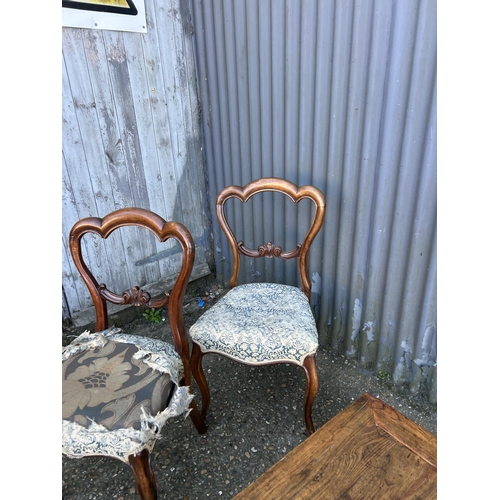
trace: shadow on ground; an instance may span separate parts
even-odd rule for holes
[[[206,421],[208,432],[200,437],[189,418],[171,419],[165,426],[152,454],[159,499],[187,500],[214,498],[231,499],[306,438],[302,409],[305,395],[305,375],[301,368],[290,365],[277,365],[258,367],[245,366],[215,355],[206,355],[204,359],[204,369],[211,389],[212,399]],[[437,434],[436,407],[426,399],[377,379],[374,375],[358,367],[356,363],[335,355],[329,348],[320,348],[317,357],[319,389],[313,408],[313,417],[316,430],[366,391],[381,399],[432,433]],[[110,458],[97,458],[71,459],[62,456],[62,500],[106,499],[138,500],[131,471],[126,464]],[[199,280],[191,284],[185,302],[185,322],[187,328],[225,292],[212,280]],[[149,323],[142,317],[123,324],[117,316],[113,322],[126,332],[169,340],[168,320],[158,324]],[[84,329],[63,328],[63,346]],[[202,404],[196,384],[193,388],[200,409]],[[199,307],[197,297],[203,297],[206,305]]]

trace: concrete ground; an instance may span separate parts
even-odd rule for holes
[[[198,434],[190,419],[173,419],[166,424],[152,454],[152,461],[158,488],[158,498],[188,500],[212,498],[230,499],[283,457],[306,438],[303,416],[303,403],[305,392],[305,377],[302,368],[290,365],[275,365],[259,367],[249,367],[215,355],[206,355],[204,359],[204,369],[211,389],[212,399],[206,421],[208,432],[202,436]],[[381,399],[415,422],[437,435],[437,407],[425,398],[393,386],[388,379],[381,380],[355,363],[333,353],[327,346],[318,351],[317,359],[319,388],[313,408],[313,417],[316,430],[366,391]],[[70,459],[62,457],[62,495],[64,500],[105,499],[138,500],[131,471],[127,465],[109,458]],[[185,302],[185,321],[188,328],[205,309],[198,307],[197,294],[206,298],[205,308],[213,304],[225,290],[213,282],[203,281],[192,286]],[[168,321],[158,324],[148,323],[143,317],[123,324],[117,316],[113,322],[128,332],[165,340]],[[63,346],[81,332],[83,328],[63,328]],[[193,389],[195,397],[201,409],[201,400],[196,384]]]

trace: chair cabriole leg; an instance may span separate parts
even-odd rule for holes
[[[191,410],[189,414],[191,419],[199,434],[204,434],[207,430],[206,424],[205,423],[197,407],[195,400],[193,399],[190,404],[190,406]]]
[[[145,449],[136,455],[129,455],[129,462],[132,469],[135,480],[137,490],[141,500],[157,500],[157,490],[156,483],[150,460],[150,454],[148,449]]]
[[[202,368],[202,362],[203,354],[199,345],[194,342],[193,341],[193,345],[191,359],[191,368],[192,374],[196,381],[201,391],[202,403],[201,418],[204,419],[206,415],[210,401],[210,392],[208,384]]]
[[[305,358],[303,366],[306,374],[307,384],[306,395],[304,407],[304,413],[305,423],[308,435],[311,435],[314,431],[314,427],[311,414],[312,410],[312,406],[318,390],[318,381],[316,365],[316,355],[314,354]]]

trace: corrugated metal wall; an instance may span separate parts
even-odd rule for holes
[[[193,278],[209,273],[210,240],[205,179],[202,160],[202,144],[192,38],[192,24],[184,23],[181,13],[187,4],[178,0],[162,1],[146,1],[147,34],[142,33],[66,28],[62,28],[62,91],[63,132],[62,143],[63,200],[62,212],[63,296],[63,314],[70,314],[76,325],[89,323],[95,318],[89,293],[72,263],[68,248],[69,231],[76,221],[87,216],[103,216],[118,208],[136,206],[155,211],[166,219],[182,222],[191,232],[198,249]],[[92,235],[86,236],[84,250],[98,281],[106,283],[110,289],[118,293],[131,286],[163,285],[179,270],[175,255],[160,253],[164,248],[147,230],[124,228],[114,233],[105,242]]]
[[[357,359],[376,372],[387,372],[398,382],[408,382],[414,391],[424,391],[435,399],[436,359],[436,0],[243,0],[191,0],[211,206],[218,191],[228,184],[242,184],[262,176],[281,176],[299,184],[312,184],[324,191],[327,201],[325,225],[311,248],[310,270],[314,283],[314,304],[322,343],[330,344],[338,352]],[[244,225],[243,238],[247,245],[265,243],[270,238],[261,231],[267,221],[278,231],[273,241],[294,245],[296,220],[302,230],[307,210],[284,223],[278,222],[292,207],[266,196],[263,204],[256,203],[244,214],[232,207],[229,214]],[[251,261],[243,270],[242,281],[282,278],[289,283],[297,281],[297,275],[282,264],[264,258],[265,262]],[[231,254],[223,233],[214,223],[217,271],[227,279]]]

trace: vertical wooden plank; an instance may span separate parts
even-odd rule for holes
[[[155,10],[156,40],[156,50],[160,49],[158,53],[158,81],[162,81],[162,93],[166,106],[162,108],[162,114],[167,110],[166,130],[168,130],[168,151],[170,163],[168,174],[168,181],[174,180],[175,190],[168,193],[172,210],[172,218],[184,224],[191,233],[194,239],[200,241],[206,239],[205,183],[202,165],[202,144],[199,126],[199,109],[192,42],[193,32],[193,22],[188,3],[172,0],[168,2],[157,2]],[[205,252],[199,247],[195,257],[198,264],[205,259]]]
[[[159,53],[160,68],[162,73],[167,112],[170,148],[172,153],[172,170],[171,175],[175,182],[177,187],[181,181],[186,153],[186,147],[183,135],[185,130],[182,104],[182,100],[185,95],[185,76],[184,72],[182,85],[178,73],[179,69],[175,51],[175,15],[172,9],[177,10],[171,1],[156,3],[155,15],[157,29],[158,45],[166,49]],[[180,197],[176,188],[175,195],[173,217],[181,222],[185,222],[183,215],[183,202],[187,202],[186,198]]]
[[[74,199],[70,177],[64,156],[63,154],[62,169],[63,193],[62,206],[63,221],[62,228],[62,285],[70,311],[75,306],[80,309],[85,308],[90,306],[92,302],[88,291],[82,280],[78,279],[79,275],[73,263],[68,247],[69,233],[73,223],[80,219],[77,209],[77,205]],[[84,255],[88,258],[85,246],[83,249]],[[70,126],[67,130],[71,130]]]
[[[97,116],[97,123],[91,124],[95,127],[92,136],[87,129],[82,133],[87,145],[87,149],[105,160],[105,165],[89,161],[88,165],[94,185],[94,196],[98,199],[103,198],[103,206],[98,208],[98,216],[102,217],[118,208],[134,206],[134,202],[127,164],[126,142],[121,133],[115,103],[115,94],[110,77],[104,40],[105,32],[98,30],[81,30],[83,39],[89,80],[84,84],[92,90]],[[97,240],[90,235],[83,237],[91,240],[94,247],[103,249],[104,254],[100,261],[90,260],[98,267],[107,260],[112,263],[111,268],[103,278],[108,287],[118,293],[130,286],[129,267],[126,253],[127,249],[134,246],[134,242],[127,239],[127,235],[137,230],[123,229],[110,235],[106,241]],[[134,284],[142,285],[146,280],[136,273],[131,277]],[[72,81],[77,78],[81,71],[75,72]]]
[[[130,197],[125,206],[136,206],[144,208],[150,207],[146,181],[145,168],[142,157],[142,147],[138,134],[138,120],[141,113],[136,113],[134,97],[131,86],[131,80],[139,78],[137,74],[131,74],[127,59],[142,57],[140,37],[135,34],[112,31],[105,31],[103,38],[108,70],[110,87],[112,89],[117,129],[123,149],[123,164],[119,166],[128,180],[128,187],[127,192]],[[160,276],[158,264],[154,263],[146,266],[136,266],[135,263],[156,253],[156,246],[153,236],[147,231],[131,228],[123,228],[120,232],[127,258],[127,273],[136,285],[142,285],[156,281]],[[126,52],[124,39],[129,38],[130,53]]]
[[[168,115],[166,92],[162,71],[163,62],[161,56],[162,48],[159,44],[157,30],[156,10],[152,9],[147,13],[148,35],[141,37],[141,50],[127,59],[130,70],[135,76],[130,81],[138,118],[138,131],[144,163],[145,180],[148,192],[151,209],[161,215],[167,220],[174,220],[174,210],[177,188]],[[156,261],[162,275],[167,275],[175,272],[172,259],[162,258]],[[156,243],[157,252],[175,246],[173,241],[166,245]],[[131,54],[132,46],[131,37],[126,37],[125,42],[127,53]],[[163,47],[165,51],[171,47]]]
[[[68,208],[73,205],[74,209],[69,212],[63,211],[63,236],[68,237],[72,225],[78,220],[85,217],[108,213],[114,209],[110,192],[107,188],[107,183],[101,174],[106,171],[106,163],[97,146],[101,143],[96,105],[88,71],[82,30],[68,28],[63,30],[63,66],[62,77],[63,131],[62,140],[63,154],[67,171],[63,194],[71,192],[72,199]],[[82,246],[90,261],[96,263],[95,270],[96,279],[100,281],[109,275],[109,268],[101,246],[90,244],[86,238]],[[82,281],[78,288],[85,297],[80,299],[81,304],[90,303],[90,295]]]

